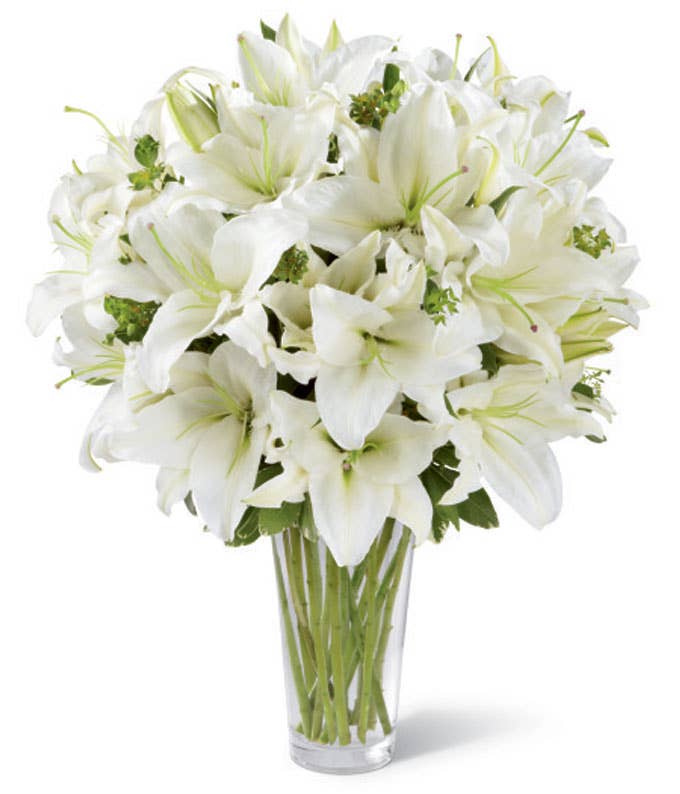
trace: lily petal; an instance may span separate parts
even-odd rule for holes
[[[201,303],[193,290],[183,290],[172,295],[157,311],[144,339],[138,362],[141,375],[154,392],[163,393],[168,387],[170,369],[193,340],[209,334],[231,304],[231,297],[227,296],[221,302]]]
[[[316,401],[323,423],[331,436],[339,446],[347,450],[361,449],[367,436],[379,423],[398,392],[398,384],[393,378],[386,374],[377,362],[374,361],[365,365],[338,367],[321,363],[315,386]]]
[[[453,505],[458,504],[466,500],[469,494],[477,490],[481,487],[481,477],[479,467],[477,463],[469,458],[463,457],[460,462],[458,469],[459,473],[450,489],[444,493],[440,499],[440,504],[445,505]]]
[[[174,505],[183,500],[189,491],[189,474],[188,470],[184,469],[160,468],[156,479],[157,497],[157,503],[160,510],[167,515],[169,515]]]
[[[243,501],[252,491],[264,447],[265,429],[256,429],[244,438],[242,423],[230,416],[213,426],[202,437],[192,457],[190,477],[191,490],[196,508],[211,532],[223,540],[231,540],[235,530],[247,506]]]
[[[55,319],[68,307],[83,300],[83,286],[84,274],[57,274],[49,276],[35,286],[32,295],[28,308],[26,319],[31,333],[35,336],[41,335],[51,322]]]
[[[323,179],[304,186],[283,200],[285,205],[304,214],[309,220],[309,242],[339,256],[358,244],[366,235],[375,230],[387,228],[400,222],[405,214],[403,208],[392,194],[377,183],[365,178],[343,175],[330,179]]]
[[[339,291],[324,285],[316,285],[310,292],[310,301],[313,320],[312,332],[317,352],[322,360],[338,366],[356,364],[366,358],[366,346],[362,332],[372,333],[391,320],[391,315],[380,307],[360,297]]]
[[[375,259],[381,247],[381,235],[379,231],[374,231],[369,234],[354,248],[337,258],[327,269],[323,276],[323,282],[334,289],[350,293],[361,295],[374,276],[376,268]]]
[[[439,430],[429,422],[413,421],[403,416],[394,414],[386,414],[376,429],[368,437],[365,451],[361,454],[355,465],[355,469],[361,476],[378,483],[400,484],[411,480],[419,474],[430,464],[434,449],[445,442],[445,430]]]
[[[399,485],[394,488],[394,501],[390,510],[390,515],[413,531],[417,545],[428,539],[431,532],[433,507],[429,496],[419,477],[415,477]]]
[[[562,493],[560,472],[555,458],[549,446],[545,443],[521,444],[500,431],[487,429],[480,462],[482,474],[493,490],[534,527],[541,528],[556,518],[561,508]]]
[[[286,105],[295,100],[293,90],[297,76],[297,66],[289,52],[280,45],[245,31],[239,37],[239,60],[245,84],[260,101],[277,105]]]
[[[358,564],[365,556],[383,525],[393,503],[394,491],[393,486],[377,485],[361,478],[353,471],[346,472],[340,465],[322,475],[311,477],[309,488],[314,519],[320,534],[328,546],[337,564],[342,566]]]
[[[285,466],[283,472],[264,483],[243,500],[249,505],[266,508],[279,508],[283,502],[297,503],[303,500],[308,486],[308,476],[304,469],[289,461]]]
[[[414,208],[424,196],[432,191],[446,178],[458,170],[456,127],[443,88],[429,85],[422,93],[413,95],[408,103],[394,114],[389,115],[383,126],[378,156],[378,169],[381,186],[394,196],[398,197],[403,207],[407,209]],[[435,203],[443,198],[451,189],[451,184],[446,183],[432,195],[430,203]]]
[[[243,299],[251,298],[274,270],[283,252],[305,237],[307,227],[304,219],[300,215],[280,209],[274,210],[266,209],[234,218],[223,226],[215,235],[210,258],[216,275],[222,285],[233,293],[240,293]]]

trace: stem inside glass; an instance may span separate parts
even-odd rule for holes
[[[324,745],[359,743],[365,745],[377,736],[386,737],[392,733],[396,712],[405,615],[405,603],[412,546],[412,533],[389,519],[361,563],[352,567],[339,566],[322,541],[311,541],[296,527],[272,537],[276,577],[280,603],[289,695],[289,709],[294,715],[294,729],[307,740]],[[392,646],[397,646],[397,660],[389,659]]]

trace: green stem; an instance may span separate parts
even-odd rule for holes
[[[378,544],[378,551],[377,564],[378,572],[380,571],[390,544],[393,534],[395,520],[391,518],[388,518],[379,537]]]
[[[394,519],[388,519],[382,532],[377,542],[378,548],[377,571],[378,575],[383,564],[392,536],[394,523]],[[378,590],[377,598],[379,607],[386,591],[386,583],[389,583],[393,571],[394,563],[394,558],[388,564],[380,587]],[[368,596],[368,592],[365,586],[362,591],[358,606],[360,614],[364,619],[366,613],[366,607]],[[368,554],[362,562],[363,568],[362,575],[365,575],[365,571],[368,559]]]
[[[367,593],[365,637],[361,670],[361,677],[359,701],[359,710],[357,734],[362,743],[366,743],[366,733],[368,726],[372,687],[375,642],[377,638],[377,622],[376,593],[378,585],[377,555],[378,549],[376,541],[368,552],[365,589]]]
[[[293,606],[296,615],[301,658],[307,691],[310,693],[316,677],[313,644],[307,610],[307,598],[304,585],[304,573],[302,559],[302,552],[299,531],[292,528],[285,531],[282,538],[284,549],[286,567]]]
[[[298,700],[303,731],[304,735],[309,737],[311,724],[310,705],[306,689],[302,668],[297,650],[296,640],[288,603],[281,565],[274,538],[272,538],[276,577],[283,621],[292,674]]]
[[[382,619],[382,623],[375,653],[375,672],[379,687],[382,691],[382,680],[385,657],[390,634],[392,629],[392,618],[397,596],[401,582],[406,557],[411,539],[410,529],[404,527],[393,559],[394,565],[391,581],[386,595]]]
[[[364,645],[364,621],[367,609],[368,588],[364,586],[358,605],[354,605],[354,610],[351,614],[355,646],[345,657],[345,667],[347,671],[347,680],[351,682],[361,662]],[[376,567],[378,574],[382,567],[393,535],[394,519],[388,519],[377,542],[377,563]],[[377,592],[376,599],[376,606],[378,613],[381,610],[394,569],[395,560],[391,559],[388,564]],[[353,722],[357,723],[359,715],[362,675],[360,670],[358,692],[352,715]],[[361,563],[361,577],[365,575],[369,555],[367,555]],[[355,569],[355,575],[359,569]]]
[[[366,557],[354,568],[351,579],[351,585],[354,592],[358,593],[364,576],[366,565]]]
[[[311,733],[310,737],[312,741],[318,741],[323,726],[324,704],[324,699],[322,693],[322,686],[320,677],[317,666],[317,672],[313,687],[309,697],[313,699],[313,706],[311,728]],[[314,578],[305,546],[305,538],[301,536],[302,546],[304,550],[307,592],[309,593],[309,615],[313,627],[314,616],[312,613],[312,599],[315,588]],[[313,647],[315,658],[318,651],[315,646],[313,633],[310,627],[310,635]],[[326,698],[328,692],[327,681],[324,683]],[[325,654],[323,654],[324,658],[323,663],[323,670],[326,671],[325,658]]]
[[[329,691],[328,671],[322,621],[323,615],[321,575],[317,542],[304,538],[304,552],[307,571],[311,627],[317,665],[317,701],[321,703],[325,718],[326,726],[319,741],[323,741],[324,734],[327,742],[334,743],[336,735],[336,726],[334,713]]]
[[[309,540],[295,528],[287,530],[274,550],[277,582],[291,673],[299,705],[300,719],[296,729],[313,742],[346,745],[352,741],[351,725],[357,725],[357,738],[365,744],[369,733],[379,721],[383,734],[388,736],[392,727],[384,696],[382,680],[387,648],[392,631],[392,620],[410,541],[410,530],[404,529],[397,543],[393,521],[388,520],[364,559],[354,570],[338,566],[329,551],[325,551],[325,585],[318,542]],[[358,692],[350,710],[348,699],[350,687]]]
[[[349,744],[351,740],[349,728],[342,647],[342,628],[340,616],[338,567],[329,550],[326,551],[326,596],[329,607],[328,611],[331,628],[331,664],[333,677],[335,710],[339,742],[343,745]]]
[[[375,703],[375,705],[384,735],[387,736],[392,730],[392,728],[384,698],[381,683],[374,671],[373,682],[373,696]]]
[[[317,742],[321,731],[323,723],[323,701],[317,686],[314,691],[314,704],[312,712],[310,734],[310,739]]]
[[[392,518],[388,518],[378,539],[377,550],[377,562],[376,567],[378,575],[379,574],[392,540],[395,520]],[[370,729],[374,729],[375,725],[377,704],[375,696],[372,699],[369,714],[369,725]],[[382,690],[378,681],[378,688],[382,696]],[[374,688],[375,681],[372,681],[373,690]]]
[[[341,616],[343,631],[342,653],[343,659],[343,669],[345,676],[345,689],[348,693],[352,683],[352,677],[348,674],[352,657],[356,651],[357,643],[359,639],[352,616],[356,609],[348,567],[339,568]]]

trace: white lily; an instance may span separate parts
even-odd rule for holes
[[[160,397],[150,392],[140,377],[137,364],[139,344],[124,346],[124,360],[120,367],[120,361],[115,358],[104,362],[108,369],[107,378],[113,380],[112,385],[107,388],[105,396],[88,424],[81,444],[80,455],[80,464],[88,471],[97,472],[101,470],[98,460],[113,462],[118,460],[113,451],[114,440],[122,433],[134,431],[135,425],[135,412],[157,401]],[[73,353],[80,357],[83,353],[76,348]]]
[[[413,58],[386,36],[344,41],[334,22],[322,48],[306,41],[287,15],[276,32],[262,23],[262,36],[240,35],[241,85],[211,70],[190,67],[172,75],[127,132],[115,133],[89,111],[66,108],[94,119],[103,132],[107,148],[63,178],[50,207],[50,228],[63,264],[34,289],[27,320],[36,335],[60,314],[64,331],[53,355],[73,379],[106,391],[81,445],[82,465],[98,470],[100,461],[137,460],[157,465],[158,506],[165,512],[190,495],[207,527],[229,542],[249,505],[272,508],[309,499],[319,529],[340,564],[358,563],[389,516],[412,528],[419,541],[432,534],[432,499],[442,494],[433,472],[454,469],[453,445],[461,465],[442,504],[459,504],[484,482],[537,527],[555,518],[561,499],[560,475],[549,445],[565,435],[601,435],[596,418],[611,419],[613,410],[602,394],[604,370],[587,366],[588,359],[612,349],[611,336],[637,322],[646,301],[627,286],[639,257],[616,218],[590,192],[609,165],[599,150],[609,145],[600,131],[586,128],[583,111],[570,115],[569,96],[544,77],[516,78],[504,64],[494,40],[468,70],[462,67],[459,35],[452,57],[432,48]],[[255,488],[263,463],[282,465],[281,474]],[[240,529],[252,530],[252,510]]]
[[[81,302],[101,298],[106,292],[106,287],[113,278],[118,284],[117,295],[129,284],[136,284],[140,275],[134,265],[127,272],[118,266],[121,255],[120,236],[125,233],[125,220],[128,212],[149,202],[155,195],[153,190],[133,191],[128,175],[141,167],[134,154],[136,141],[144,135],[150,135],[159,143],[158,158],[165,156],[161,142],[160,117],[162,98],[156,98],[147,103],[128,135],[115,135],[99,118],[88,112],[70,108],[66,109],[92,117],[104,130],[107,142],[107,152],[90,157],[84,171],[74,162],[74,172],[64,175],[52,197],[49,212],[49,224],[57,248],[64,258],[64,266],[52,272],[34,288],[27,314],[27,322],[34,335],[42,334],[49,324],[66,309]],[[107,277],[110,270],[115,274]]]
[[[421,211],[426,205],[437,206],[443,213],[450,214],[463,207],[474,190],[477,176],[460,158],[467,152],[461,150],[468,139],[456,128],[445,92],[440,86],[433,85],[411,95],[404,106],[386,118],[378,143],[376,181],[368,177],[343,175],[304,186],[285,199],[286,204],[308,216],[310,227],[310,242],[336,254],[344,253],[372,230],[417,225]]]
[[[502,498],[533,526],[541,527],[556,518],[561,506],[561,483],[558,465],[548,444],[566,436],[602,435],[599,424],[590,414],[577,409],[570,394],[572,383],[547,380],[543,368],[531,365],[519,366],[504,366],[494,378],[447,391],[448,405],[453,415],[439,414],[461,461],[461,473],[451,489],[441,499],[442,504],[453,504],[463,501],[470,492],[480,488],[483,479]]]
[[[341,100],[362,90],[374,65],[391,50],[395,43],[393,39],[377,36],[369,36],[344,43],[335,22],[331,26],[325,46],[321,48],[302,38],[290,17],[286,14],[279,27],[274,42],[246,31],[239,36],[239,60],[246,85],[260,101],[276,105],[300,105],[308,93],[321,90],[325,86],[329,86]]]
[[[84,300],[88,275],[102,259],[101,250],[106,248],[108,239],[117,234],[130,199],[130,192],[126,183],[108,173],[93,172],[69,174],[63,177],[51,201],[49,219],[54,241],[64,258],[64,266],[54,271],[35,287],[27,315],[27,321],[32,332],[36,335],[41,334],[51,322],[67,308]]]
[[[251,356],[231,341],[223,342],[210,356],[199,353],[186,353],[171,372],[168,395],[135,412],[135,428],[118,434],[111,440],[109,448],[117,459],[135,460],[160,466],[165,472],[159,483],[163,489],[168,487],[169,472],[175,471],[175,485],[185,482],[196,506],[207,527],[222,540],[230,540],[246,508],[242,500],[253,488],[267,436],[268,395],[275,387],[275,371],[273,367],[261,368]],[[185,470],[186,478],[178,476]],[[166,493],[165,500],[171,501]]]
[[[437,330],[430,317],[419,308],[425,284],[424,269],[421,264],[412,271],[420,286],[402,296],[403,300],[390,300],[387,307],[382,307],[379,295],[372,301],[319,284],[310,291],[313,336],[320,363],[315,389],[319,412],[331,436],[342,448],[355,449],[362,445],[367,434],[377,426],[387,409],[400,391],[408,394],[410,389],[439,384],[477,369],[480,362],[479,350],[472,342],[461,349],[439,351],[437,343]],[[398,259],[393,256],[387,262],[397,268]]]
[[[584,116],[583,110],[568,116],[568,96],[558,91],[545,78],[532,78],[528,85],[520,83],[507,88],[506,102],[513,102],[513,112],[507,116],[505,125],[486,141],[493,153],[493,168],[488,171],[486,200],[491,200],[511,186],[528,187],[560,197],[577,182],[591,189],[599,183],[609,168],[612,161],[599,153],[601,134],[594,130],[581,131],[580,127]]]
[[[244,310],[276,267],[282,253],[305,235],[304,220],[288,212],[267,210],[236,218],[226,223],[220,213],[185,205],[168,216],[139,214],[130,232],[132,243],[159,279],[167,285],[168,296],[156,314],[145,337],[139,367],[152,390],[162,392],[167,388],[170,368],[193,340],[210,334],[219,327],[219,332],[229,334],[232,322],[237,323]]]
[[[254,301],[245,308],[242,317],[230,324],[230,337],[257,358],[262,366],[273,362],[280,374],[290,374],[301,383],[306,383],[318,374],[319,360],[316,354],[312,331],[312,319],[310,303],[310,289],[317,283],[362,296],[373,284],[376,268],[375,259],[381,248],[381,236],[378,231],[366,237],[360,244],[327,266],[310,246],[302,246],[301,250],[307,259],[306,271],[298,282],[280,281],[265,286],[260,292],[260,303]],[[269,331],[269,323],[264,306],[272,310],[283,326],[279,343]]]
[[[335,110],[332,103],[322,98],[297,108],[278,107],[256,102],[241,89],[219,89],[216,94],[218,125],[217,133],[203,144],[198,152],[184,145],[173,151],[170,160],[177,171],[186,178],[186,198],[208,197],[219,203],[221,209],[231,212],[243,212],[259,204],[273,201],[279,196],[318,177],[327,166],[328,138],[332,129]]]
[[[87,318],[84,305],[73,305],[65,310],[62,316],[62,325],[66,336],[72,347],[71,351],[66,349],[59,339],[55,345],[54,356],[55,363],[69,368],[72,374],[58,385],[74,379],[95,383],[118,380],[122,377],[126,361],[126,346],[118,339],[112,336],[117,326],[115,320],[102,312],[101,321],[95,326]]]
[[[496,228],[503,231],[484,235],[478,231],[476,238],[432,208],[423,213],[423,225],[426,241],[426,256],[436,269],[441,269],[444,279],[476,306],[487,327],[499,329],[495,342],[510,353],[541,362],[552,375],[560,375],[564,362],[557,328],[576,311],[583,301],[601,292],[614,293],[620,283],[619,272],[571,245],[570,238],[578,217],[584,192],[582,188],[574,193],[573,202],[566,206],[559,201],[551,200],[544,206],[537,204],[529,192],[521,192],[512,198]]]
[[[442,432],[427,422],[415,422],[399,415],[387,414],[360,447],[350,450],[340,448],[331,439],[320,421],[319,413],[314,403],[297,399],[283,392],[275,392],[271,397],[273,434],[284,442],[283,460],[284,472],[258,488],[246,500],[250,505],[277,507],[284,501],[299,501],[308,487],[316,526],[339,565],[354,565],[363,558],[389,515],[410,527],[419,543],[428,538],[431,529],[432,507],[428,495],[417,475],[428,466],[434,449],[442,443]]]

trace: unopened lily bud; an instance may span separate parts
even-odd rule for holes
[[[325,42],[323,52],[329,54],[339,48],[344,42],[343,38],[335,20],[333,20]]]
[[[210,100],[198,91],[178,82],[166,91],[167,104],[172,118],[178,131],[184,140],[196,151],[201,151],[203,144],[219,133],[217,113]]]

